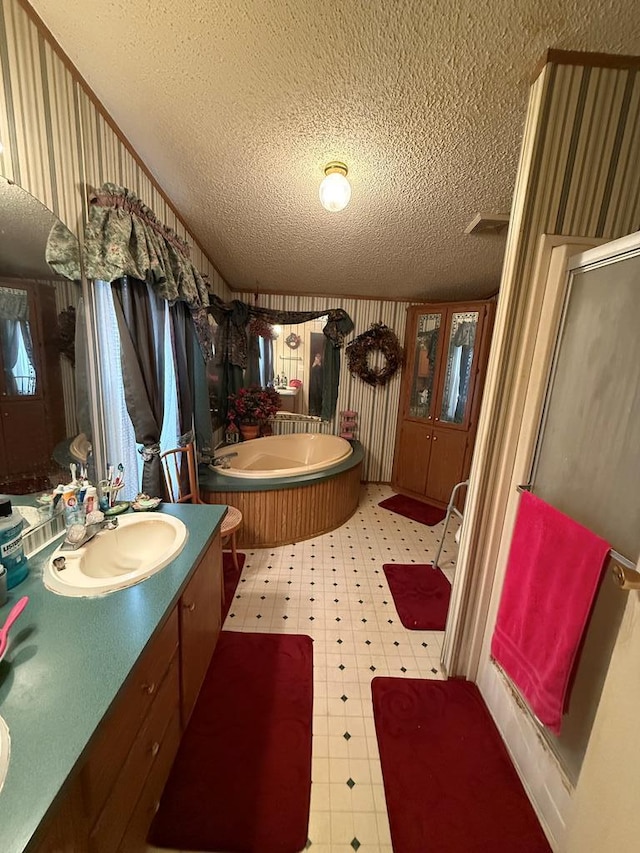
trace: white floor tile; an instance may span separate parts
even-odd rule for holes
[[[224,629],[257,632],[306,633],[314,639],[314,698],[312,788],[309,834],[311,853],[354,853],[391,853],[391,843],[371,701],[371,680],[377,676],[443,678],[439,661],[443,633],[405,630],[397,615],[382,568],[384,562],[429,564],[435,556],[444,524],[427,527],[378,507],[378,503],[393,494],[391,487],[374,484],[363,487],[357,514],[338,530],[308,541],[282,547],[246,552],[246,562]],[[440,566],[451,581],[457,549],[454,538],[458,522],[452,518]]]

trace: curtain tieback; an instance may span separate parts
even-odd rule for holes
[[[144,462],[150,462],[155,456],[159,456],[160,452],[160,447],[159,443],[156,443],[144,446],[137,451],[142,455]]]
[[[194,442],[194,434],[193,429],[178,437],[178,447],[185,447],[186,445]]]

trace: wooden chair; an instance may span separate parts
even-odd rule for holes
[[[242,525],[243,521],[243,516],[240,510],[232,506],[228,506],[227,512],[223,520],[221,528],[221,537],[223,549],[228,541],[231,548],[233,564],[236,571],[240,571],[238,562],[236,546],[236,533]]]
[[[170,502],[175,503],[183,503],[190,502],[194,504],[202,503],[199,492],[194,444],[190,443],[184,446],[168,450],[160,454],[166,487]],[[186,459],[188,478],[188,489],[185,485],[181,473]]]

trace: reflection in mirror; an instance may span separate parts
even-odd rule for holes
[[[252,320],[248,327],[248,337],[250,354],[249,365],[241,381],[246,386],[258,385],[275,388],[281,397],[281,410],[277,413],[288,420],[299,419],[315,420],[321,417],[323,398],[323,366],[325,339],[323,329],[327,321],[326,315],[315,319],[297,324],[272,325],[262,320]],[[214,427],[221,424],[219,392],[220,382],[220,368],[213,359],[206,365],[211,413]],[[214,347],[218,345],[217,326],[210,315],[209,321],[214,331]]]
[[[410,415],[417,418],[430,419],[433,405],[432,394],[436,369],[436,358],[438,350],[438,340],[442,313],[427,313],[419,316],[417,327],[413,365],[413,379],[410,395]]]
[[[0,177],[0,491],[12,495],[30,495],[49,490],[59,482],[68,480],[71,440],[78,435],[74,378],[74,340],[75,312],[81,297],[81,285],[53,271],[46,261],[47,243],[52,232],[78,254],[77,241],[53,213],[20,187]]]
[[[463,423],[469,394],[471,371],[473,361],[474,347],[479,316],[479,312],[455,312],[452,316],[449,340],[444,387],[440,417],[441,421],[450,423],[459,424]]]
[[[277,326],[273,328],[278,337],[273,341],[273,377],[271,381],[280,395],[282,402],[281,411],[292,414],[321,417],[323,386],[323,357],[325,341],[323,330],[327,317],[322,317],[301,324]]]

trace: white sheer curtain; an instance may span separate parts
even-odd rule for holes
[[[103,411],[107,458],[109,463],[117,467],[121,462],[125,469],[125,487],[117,497],[122,500],[132,500],[140,490],[143,463],[135,439],[134,428],[126,407],[120,357],[120,341],[117,322],[114,310],[111,284],[104,282],[95,282],[98,345],[103,401]],[[169,316],[165,306],[162,318],[158,318],[163,325],[165,340],[165,407],[160,443],[162,451],[178,445],[178,410],[176,380],[170,333]],[[98,472],[99,477],[105,476],[107,472]]]

